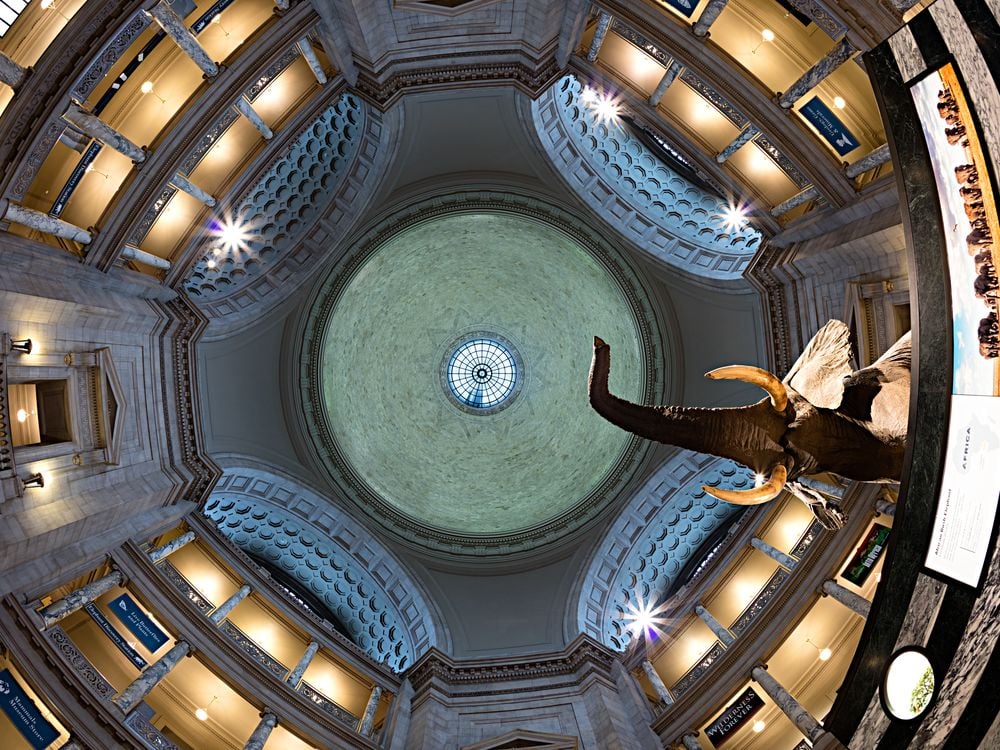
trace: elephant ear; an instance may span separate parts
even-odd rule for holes
[[[844,392],[844,377],[852,373],[849,328],[840,320],[831,320],[818,331],[782,382],[799,393],[815,406],[820,408],[835,409],[840,406]]]

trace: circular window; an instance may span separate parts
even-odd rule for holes
[[[479,414],[493,413],[507,406],[518,392],[523,378],[522,366],[517,351],[509,341],[495,334],[476,333],[462,337],[450,347],[443,363],[442,374],[443,385],[452,402],[464,411]]]
[[[900,650],[891,656],[886,667],[880,689],[880,698],[886,712],[893,718],[904,721],[916,720],[926,712],[936,695],[936,681],[933,667],[922,648],[911,646]]]

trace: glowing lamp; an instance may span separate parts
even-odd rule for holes
[[[22,480],[22,483],[25,488],[44,488],[44,477],[39,471]]]
[[[846,106],[846,101],[843,97],[839,96],[835,96],[833,100],[834,107],[838,109],[844,109]]]
[[[26,354],[31,354],[33,346],[30,337],[25,339],[17,340],[12,340],[10,346],[10,350]]]
[[[19,423],[23,423],[27,420],[28,416],[28,412],[23,409],[18,409],[16,413],[16,417]]]
[[[217,700],[217,696],[213,696],[212,700],[209,702],[205,708],[198,707],[195,711],[195,717],[200,721],[206,721],[209,715],[207,709]]]
[[[766,723],[762,720],[758,720],[753,723],[752,729],[754,733],[760,733],[766,728]]]

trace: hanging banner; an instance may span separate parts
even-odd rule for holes
[[[154,652],[167,643],[169,638],[159,627],[155,625],[147,615],[128,594],[123,594],[111,601],[108,606],[116,616],[139,640],[150,652]]]
[[[743,726],[764,706],[764,702],[752,687],[748,687],[735,701],[726,708],[723,712],[706,730],[706,735],[714,747],[718,748]]]
[[[142,670],[148,665],[147,661],[134,649],[108,620],[95,604],[91,603],[85,606],[85,610],[114,644],[130,661],[137,669]]]
[[[814,96],[798,110],[806,119],[835,150],[840,156],[844,156],[860,146],[860,143],[832,111],[822,102],[818,96]]]
[[[859,587],[866,581],[878,560],[881,556],[885,549],[887,540],[890,532],[890,528],[881,524],[874,524],[871,529],[861,543],[842,574],[844,578]]]
[[[659,0],[662,4],[675,10],[687,18],[691,17],[698,3],[698,0]]]
[[[45,719],[35,704],[7,668],[0,670],[0,707],[22,735],[35,750],[43,750],[53,743],[60,735],[59,731]]]

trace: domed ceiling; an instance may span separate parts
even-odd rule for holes
[[[581,507],[598,508],[639,448],[632,437],[598,417],[588,406],[586,384],[595,333],[615,345],[614,391],[631,400],[650,398],[650,320],[636,277],[604,248],[539,216],[482,208],[442,212],[428,219],[412,211],[412,220],[361,245],[350,261],[333,271],[318,296],[306,334],[306,404],[317,443],[335,481],[365,509],[398,528],[418,528],[433,538],[490,543],[519,542],[526,532],[577,515]],[[497,340],[515,361],[514,387],[502,387],[493,394],[511,393],[503,403],[487,409],[459,401],[449,387],[448,366],[456,349],[473,337]],[[473,387],[504,359],[495,356],[468,374]]]

